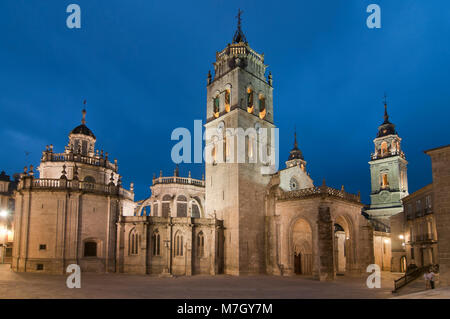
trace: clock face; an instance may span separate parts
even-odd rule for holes
[[[380,194],[380,195],[382,202],[388,202],[390,198],[389,192],[385,191]]]
[[[291,190],[295,190],[298,189],[298,183],[296,179],[294,178],[293,177],[290,181],[290,188]]]

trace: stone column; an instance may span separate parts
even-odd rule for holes
[[[334,248],[334,243],[333,224],[330,213],[330,208],[325,206],[319,207],[318,226],[319,266],[319,277],[320,281],[331,280],[335,280],[334,261],[334,256],[333,252]]]

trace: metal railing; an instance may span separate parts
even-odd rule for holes
[[[427,267],[419,267],[421,268],[417,268],[410,272],[406,272],[405,275],[396,280],[394,280],[394,290],[391,292],[396,293],[400,289],[416,279],[422,275]]]

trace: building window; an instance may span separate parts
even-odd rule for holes
[[[197,236],[197,256],[201,258],[204,257],[204,236],[203,232],[200,232]]]
[[[385,156],[388,155],[388,146],[386,142],[382,142],[381,145],[381,156]]]
[[[85,242],[84,247],[84,257],[97,257],[97,244],[96,242],[88,241],[90,242]]]
[[[198,204],[194,201],[192,201],[191,208],[191,217],[195,218],[199,218],[201,217],[200,214],[200,210]]]
[[[248,143],[247,147],[248,153],[247,151],[249,160],[254,160],[255,158],[255,147],[256,149],[255,142],[255,138],[253,135],[249,135],[247,138]]]
[[[166,217],[166,218],[170,216],[170,206],[171,196],[169,195],[164,195],[162,199],[162,217]]]
[[[214,117],[219,117],[220,107],[220,99],[218,94],[214,99],[213,101],[214,107],[213,106]]]
[[[230,111],[230,105],[231,97],[230,99],[231,93],[230,89],[226,89],[225,94],[225,111],[228,112]]]
[[[36,270],[44,270],[44,265],[42,264],[36,264]]]
[[[183,236],[177,233],[175,236],[175,246],[174,255],[177,256],[183,256]]]
[[[158,203],[154,203],[153,208],[153,216],[158,216]]]
[[[187,199],[185,196],[181,195],[177,197],[177,217],[187,217]]]
[[[426,198],[426,208],[432,209],[430,208],[432,208],[431,195],[427,195]]]
[[[388,177],[387,173],[382,173],[381,176],[381,188],[388,188],[389,186]]]
[[[139,250],[139,246],[140,236],[136,229],[132,229],[134,230],[130,231],[129,242],[129,255],[137,255]]]
[[[82,140],[82,153],[83,155],[87,155],[88,149],[88,142],[86,140]]]
[[[254,106],[253,97],[253,92],[251,88],[247,88],[247,109],[248,113],[253,113]]]
[[[47,249],[46,244],[40,244],[39,246],[39,250],[46,250]]]
[[[262,119],[264,119],[266,115],[266,114],[265,97],[262,95],[260,95],[259,100],[259,117]]]
[[[414,253],[414,248],[412,247],[410,251],[411,257],[411,259],[414,259],[415,258]]]
[[[421,200],[417,200],[416,203],[416,215],[419,216],[421,215],[422,206],[421,204]]]
[[[152,237],[153,253],[154,256],[159,256],[160,254],[160,235],[158,231],[159,230],[155,230],[155,231]]]

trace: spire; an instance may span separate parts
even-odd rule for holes
[[[81,122],[84,126],[86,123],[86,108],[85,110],[86,104],[86,100],[84,100],[83,103],[84,106],[82,112],[82,120]]]
[[[246,37],[245,36],[241,28],[241,16],[243,12],[244,11],[238,10],[238,15],[235,17],[238,19],[237,28],[233,38],[233,43],[238,43],[242,42],[247,43]]]
[[[294,149],[298,149],[297,137],[296,132],[296,126],[294,129]]]
[[[295,127],[294,134],[294,146],[292,150],[290,152],[289,160],[298,159],[304,160],[303,155],[301,151],[298,147],[297,136],[296,132],[296,128]]]
[[[389,120],[389,116],[387,110],[387,97],[385,93],[384,98],[384,109],[385,107],[384,116],[384,123],[390,123]]]
[[[395,129],[395,125],[393,124],[389,121],[389,117],[387,109],[387,97],[385,93],[383,103],[384,101],[384,122],[379,126],[378,131],[377,138],[389,135],[397,135],[397,133]]]

